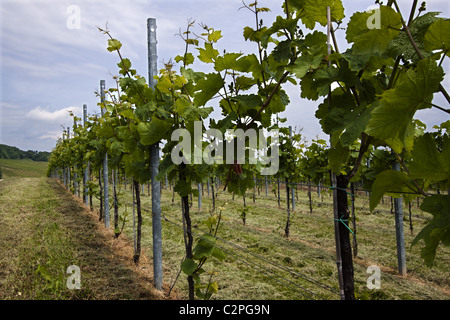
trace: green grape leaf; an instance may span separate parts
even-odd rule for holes
[[[232,175],[227,188],[228,192],[233,192],[238,195],[242,196],[245,192],[247,190],[253,187],[254,183],[253,177],[252,176],[252,172],[248,171],[244,166],[243,168],[243,174],[239,175]]]
[[[314,33],[308,34],[305,38],[304,45],[305,47],[302,51],[302,56],[295,61],[294,65],[285,68],[293,73],[294,73],[296,77],[300,79],[304,77],[308,71],[312,71],[320,66],[323,61],[327,56],[327,36],[321,32],[315,31]]]
[[[178,180],[174,188],[174,191],[178,193],[180,197],[188,196],[188,195],[192,193],[194,195],[196,194],[198,197],[198,190],[192,189],[191,183],[183,180]]]
[[[213,48],[212,44],[210,43],[205,43],[205,48],[196,48],[198,49],[200,54],[199,54],[198,58],[203,62],[208,63],[213,63],[215,60],[219,55],[219,51]]]
[[[108,46],[107,50],[111,52],[113,51],[120,50],[120,49],[122,46],[121,42],[115,39],[109,39],[108,42]]]
[[[349,147],[360,137],[362,132],[364,132],[371,117],[371,113],[375,107],[376,103],[368,107],[366,107],[364,103],[352,110],[347,109],[354,104],[354,99],[348,94],[343,95],[333,95],[332,100],[333,105],[338,102],[339,97],[348,98],[341,101],[344,103],[347,102],[343,107],[335,108],[337,107],[332,108],[323,121],[321,121],[324,132],[331,134],[337,133],[341,142],[344,147]],[[322,104],[319,110],[322,109],[328,108],[328,104]]]
[[[301,78],[300,84],[301,90],[301,97],[306,99],[315,101],[319,99],[319,95],[316,89],[314,75],[311,71]]]
[[[152,145],[167,137],[169,131],[172,125],[171,123],[160,119],[155,118],[148,122],[140,122],[137,127],[140,137],[140,142],[144,145]]]
[[[302,21],[306,27],[312,30],[315,28],[315,24],[318,23],[323,26],[327,26],[327,7],[330,6],[331,12],[331,18],[333,22],[341,21],[345,18],[344,12],[344,8],[341,0],[303,0],[303,10],[300,16]]]
[[[197,244],[193,250],[193,257],[195,260],[199,260],[203,258],[207,258],[211,257],[214,246],[206,246],[199,244]]]
[[[123,153],[125,149],[124,148],[124,144],[122,142],[118,141],[113,141],[115,142],[112,142],[109,148],[111,152],[112,155],[119,155]]]
[[[124,77],[128,71],[130,71],[132,64],[131,66],[131,61],[129,59],[125,58],[126,59],[122,59],[122,61],[117,64],[120,69],[121,69],[120,72]]]
[[[382,196],[387,193],[391,192],[393,197],[399,198],[402,192],[409,192],[412,190],[408,186],[408,182],[409,178],[407,174],[403,172],[391,170],[387,170],[382,172],[376,176],[376,179],[372,186],[372,190],[370,198],[370,210],[373,211],[377,206],[381,200]]]
[[[133,110],[134,109],[128,108],[127,108],[123,110],[119,113],[121,117],[127,118],[128,119],[133,120],[135,117]],[[127,130],[127,128],[124,128],[124,130]]]
[[[183,56],[179,55],[175,57],[175,61],[178,63],[182,62],[185,63],[186,66],[191,64],[195,62],[194,61],[195,59],[193,54],[188,52]]]
[[[343,165],[347,162],[350,156],[350,153],[348,147],[344,147],[339,141],[329,150],[328,154],[329,160],[329,164],[332,171],[337,175],[341,174],[341,169]]]
[[[313,72],[309,72],[302,78],[301,83],[301,97],[313,100],[317,100],[321,96],[327,96],[329,93],[329,89],[331,84],[336,81],[343,81],[349,79],[343,79],[344,75],[341,70],[333,66],[330,68],[319,68]]]
[[[196,269],[197,268],[197,264],[195,263],[193,259],[185,259],[182,264],[181,267],[182,270],[186,275],[191,276]]]
[[[245,76],[240,76],[236,78],[236,80],[235,85],[237,90],[245,91],[250,89],[251,87],[257,83],[257,82],[254,78],[250,78]]]
[[[187,81],[187,82],[184,86],[184,88],[188,95],[193,96],[195,92],[195,83],[199,80],[204,78],[205,74],[202,72],[196,72],[190,68],[188,69],[181,67],[180,70],[182,75]]]
[[[215,237],[209,234],[204,234],[199,238],[198,243],[199,244],[205,247],[212,248],[214,245],[216,241]]]
[[[437,247],[441,241],[446,246],[450,246],[450,195],[432,195],[424,199],[420,207],[423,211],[431,213],[433,215],[433,219],[422,229],[412,242],[412,246],[416,245],[420,240],[424,240],[425,244],[421,251],[421,255],[428,267],[432,267],[435,259]]]
[[[285,30],[292,34],[293,32],[294,34],[296,27],[297,29],[298,22],[298,18],[294,19],[288,18],[288,19],[281,16],[277,16],[275,21],[270,28],[265,31],[263,39],[262,44],[265,48],[270,39],[270,35],[282,30],[285,31]]]
[[[238,66],[238,59],[243,55],[240,53],[227,53],[223,56],[220,56],[216,58],[215,65],[215,70],[219,72],[227,69],[232,70],[237,70]]]
[[[262,40],[262,38],[267,31],[267,27],[263,27],[261,28],[257,31],[251,28],[251,27],[245,26],[247,27],[244,27],[243,35],[246,41],[248,40],[254,42],[258,42]]]
[[[292,41],[288,40],[284,40],[284,41],[279,42],[275,49],[273,50],[272,54],[275,61],[280,62],[284,62],[288,60],[291,56],[291,47]]]
[[[349,66],[352,71],[359,71],[365,68],[366,65],[372,56],[373,55],[367,54],[363,55],[359,54],[354,54],[352,49],[348,49],[346,52],[341,55],[341,56],[349,62]]]
[[[390,90],[385,91],[381,97],[379,106],[374,109],[372,116],[367,127],[367,134],[386,141],[396,152],[400,153],[403,147],[408,144],[408,140],[414,132],[411,123],[413,117],[417,110],[421,109],[430,108],[433,95],[438,89],[439,85],[443,78],[443,72],[442,68],[437,66],[436,61],[429,59],[425,59],[418,62],[415,70],[409,69],[405,72],[401,73],[394,88]]]
[[[175,101],[174,108],[178,114],[179,115],[184,119],[188,120],[189,121],[196,121],[202,119],[207,118],[209,114],[213,111],[213,107],[206,107],[202,108],[195,106],[189,101],[183,98],[180,98]]]
[[[215,96],[224,85],[224,81],[221,76],[217,73],[210,73],[212,74],[207,74],[205,78],[198,80],[196,87],[196,92],[194,96],[194,104],[197,106],[202,106],[206,104],[209,100]]]
[[[211,253],[213,257],[214,257],[220,261],[221,261],[225,260],[226,256],[224,252],[219,248],[215,246],[214,246]]]
[[[191,45],[198,46],[199,42],[199,40],[195,39],[186,39],[185,42],[189,45]]]
[[[439,19],[432,24],[425,35],[425,48],[431,51],[439,49],[445,51],[447,56],[450,56],[450,20],[446,19]]]
[[[294,10],[297,11],[303,8],[304,2],[304,0],[287,0],[287,4],[290,6],[288,7]]]
[[[421,52],[423,56],[428,57],[433,53],[426,51],[424,38],[429,28],[435,21],[440,20],[435,16],[439,15],[439,12],[429,12],[415,19],[409,27],[412,36],[417,46]],[[410,40],[405,32],[401,32],[389,45],[387,52],[391,57],[403,55],[404,59],[408,60],[417,61],[418,57],[416,51],[412,45]]]
[[[240,106],[239,110],[240,114],[244,114],[246,113],[248,109],[254,109],[260,106],[262,103],[261,97],[255,94],[251,94],[247,95],[239,95],[232,97],[232,101],[239,102]]]
[[[241,57],[243,55],[240,53],[227,53],[223,56],[217,57],[215,64],[215,70],[219,72],[225,70],[233,70],[241,72],[249,72],[252,64],[255,62],[254,56],[252,55]]]
[[[450,179],[450,137],[446,135],[444,139],[441,152],[438,151],[438,146],[431,133],[427,133],[416,139],[411,154],[412,161],[409,165],[410,175],[413,178],[425,179],[437,182],[444,180]]]
[[[281,89],[279,89],[279,93],[272,98],[269,104],[269,106],[264,110],[265,114],[266,112],[270,114],[276,114],[285,111],[286,107],[289,103],[289,98],[285,91]]]
[[[243,35],[246,41],[248,40],[253,41],[258,41],[259,39],[260,38],[256,38],[256,35],[257,31],[252,28],[248,26],[244,27]]]
[[[402,26],[401,16],[390,7],[386,6],[381,6],[380,9],[376,9],[374,13],[368,12],[356,12],[351,18],[347,28],[346,38],[349,43],[354,43],[352,49],[354,54],[361,55],[372,55],[381,54],[386,50],[390,43],[399,33]],[[379,25],[369,25],[372,18],[379,19]]]
[[[220,39],[222,38],[221,30],[217,30],[212,32],[208,35],[208,41],[211,42],[215,43],[216,42]]]

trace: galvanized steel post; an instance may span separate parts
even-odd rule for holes
[[[90,165],[89,160],[86,164],[86,167],[84,171],[83,182],[84,189],[83,198],[85,205],[87,206],[89,205],[88,192],[89,192],[88,185],[89,177]],[[87,120],[87,106],[85,103],[83,106],[83,125],[86,126]]]
[[[161,218],[161,206],[160,202],[161,194],[161,187],[160,182],[155,179],[158,174],[159,158],[159,141],[150,147],[151,184],[152,210],[153,248],[154,285],[157,290],[162,290],[163,284],[162,251]],[[148,82],[150,87],[154,88],[156,84],[156,80],[154,78],[157,74],[157,60],[156,19],[150,17],[147,21],[148,39],[148,70],[149,78]]]
[[[394,198],[395,222],[396,234],[397,250],[398,270],[400,275],[405,276],[406,274],[406,266],[405,245],[404,234],[403,221],[402,198]],[[400,171],[400,165],[396,160],[391,167],[395,171]]]
[[[108,171],[108,155],[106,152],[105,155],[103,163],[103,174],[104,196],[104,215],[105,227],[109,228],[110,224],[109,203],[109,185],[108,180],[109,182]],[[100,89],[101,103],[103,104],[105,101],[105,91],[106,87],[105,80],[101,80],[100,83]],[[101,111],[101,115],[103,116],[105,112],[105,108],[102,104]]]
[[[76,163],[74,166],[74,183],[75,195],[78,196],[78,180],[77,182],[78,177],[77,170],[78,170],[77,165]],[[77,122],[75,117],[74,120],[74,130],[77,126]],[[74,132],[74,138],[76,135],[75,130]]]
[[[295,211],[295,191],[294,182],[291,183],[291,187],[292,207],[292,211]],[[291,142],[292,143],[293,132],[292,127],[293,126],[289,126],[289,130]]]
[[[70,180],[71,180],[70,178],[71,174],[70,170],[70,166],[67,166],[67,170],[66,171],[67,177],[66,182],[67,180],[67,187],[66,185],[67,190],[70,190]],[[67,127],[67,139],[70,140],[70,127]]]
[[[63,174],[63,184],[66,188],[67,180],[66,182],[67,177],[66,172],[66,167],[65,165],[62,169],[63,171],[62,176]],[[63,142],[66,138],[66,135],[63,130]]]

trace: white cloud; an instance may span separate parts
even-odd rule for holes
[[[25,117],[35,120],[39,121],[50,122],[60,122],[67,121],[70,117],[69,112],[77,113],[81,112],[81,107],[69,107],[54,111],[50,111],[40,108],[42,107],[37,107],[26,113]]]
[[[62,137],[62,135],[61,131],[50,131],[40,136],[39,135],[39,139],[44,140],[49,139],[54,141]]]

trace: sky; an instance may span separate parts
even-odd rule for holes
[[[244,26],[254,27],[255,22],[253,14],[246,10],[240,10],[243,0],[0,0],[0,143],[15,146],[23,150],[51,151],[64,128],[73,125],[69,110],[81,117],[83,103],[87,104],[89,114],[99,113],[98,98],[95,93],[99,87],[100,80],[106,80],[107,87],[114,85],[113,75],[118,75],[118,55],[107,51],[107,37],[96,29],[107,25],[113,37],[119,39],[123,45],[121,51],[124,57],[129,58],[137,72],[147,78],[147,37],[146,22],[148,18],[157,18],[158,68],[184,51],[184,41],[175,34],[185,30],[188,20],[192,18],[197,22],[194,31],[201,32],[198,22],[221,31],[223,36],[217,47],[232,52],[255,53],[257,48],[254,43],[246,42],[242,35]],[[314,102],[301,99],[299,87],[291,85],[286,88],[291,102],[280,116],[287,118],[286,126],[293,126],[297,131],[301,129],[303,137],[309,141],[317,137],[326,138],[314,114],[320,101]],[[271,25],[277,15],[282,14],[281,0],[260,0],[260,6],[270,7],[271,12],[260,15],[266,25]],[[375,0],[343,0],[346,15],[345,24],[354,11],[366,11]],[[443,111],[428,109],[418,113],[418,117],[429,127],[442,122]],[[450,17],[450,2],[446,0],[428,0],[427,11],[440,11],[442,17]],[[404,16],[409,14],[412,0],[398,0]],[[345,31],[338,31],[337,36],[341,51],[345,50]],[[444,64],[444,69],[449,71],[450,65],[448,58]],[[442,98],[437,97],[437,104],[447,105]],[[447,76],[444,87],[450,88],[450,80]],[[217,110],[211,116],[221,115]]]

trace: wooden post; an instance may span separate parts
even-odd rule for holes
[[[112,171],[113,177],[112,176],[113,188],[113,197],[114,217],[114,228],[115,238],[118,238],[120,234],[119,229],[119,210],[118,203],[117,186],[117,182],[118,180],[117,175],[118,169],[116,169]]]
[[[137,250],[136,237],[136,227],[135,210],[135,206],[136,202],[135,199],[134,180],[134,176],[131,183],[132,201],[133,201],[132,206],[132,211],[133,229],[133,239],[134,249],[134,253],[135,255]]]
[[[356,257],[357,255],[358,248],[357,247],[356,232],[357,234],[356,225],[355,206],[355,186],[353,182],[351,184],[351,201],[352,205],[351,206],[352,216],[353,236],[353,256]]]

